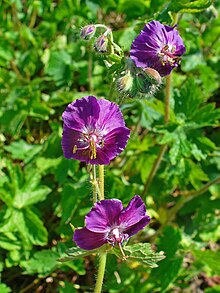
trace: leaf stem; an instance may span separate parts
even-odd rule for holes
[[[107,257],[107,253],[100,252],[99,259],[99,264],[98,273],[97,277],[96,284],[95,288],[94,293],[101,293],[103,282],[105,271],[106,261]]]
[[[167,220],[166,224],[174,219],[177,213],[184,205],[186,203],[198,196],[202,194],[208,190],[210,186],[218,184],[220,184],[220,175],[206,184],[201,188],[199,190],[189,191],[185,191],[178,193],[182,195],[182,197],[170,210],[168,214]]]

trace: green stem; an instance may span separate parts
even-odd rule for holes
[[[99,174],[99,180],[100,196],[100,200],[103,200],[104,198],[104,165],[100,165],[98,166]]]
[[[37,8],[34,8],[32,13],[29,25],[29,28],[33,28],[35,24],[37,16],[37,11],[38,13]]]
[[[220,183],[220,176],[218,176],[218,177],[204,185],[203,187],[198,190],[194,191],[181,192],[179,193],[183,196],[180,199],[170,211],[169,211],[167,219],[166,224],[174,219],[177,213],[184,205],[186,203],[190,201],[196,197],[202,194],[208,190],[210,186]]]
[[[167,145],[162,145],[160,149],[160,151],[156,160],[154,163],[154,164],[146,181],[144,185],[144,189],[141,195],[144,196],[148,191],[154,177],[159,167],[162,160],[162,159],[167,147]]]
[[[114,91],[114,80],[112,80],[110,89],[108,97],[108,101],[109,99],[111,101]]]
[[[92,165],[92,168],[90,172],[90,177],[93,193],[93,203],[97,202],[97,193],[98,195],[97,186],[96,170],[96,165]]]
[[[146,193],[147,193],[149,189],[153,179],[160,165],[165,152],[166,152],[167,148],[167,146],[166,144],[161,146],[158,156],[154,164],[146,181],[144,185],[144,189],[141,195],[146,197]],[[168,75],[166,79],[165,98],[165,111],[164,120],[165,124],[167,124],[169,123],[170,111],[170,103],[171,85],[171,75],[172,74]]]
[[[101,293],[103,282],[105,271],[106,261],[107,257],[107,253],[102,253],[104,252],[100,253],[99,258],[99,264],[98,273],[97,277],[96,284],[95,288],[94,293]]]
[[[213,180],[205,184],[201,189],[194,191],[181,192],[179,193],[185,196],[185,198],[187,198],[188,199],[192,197],[195,197],[202,194],[209,189],[209,187],[213,185],[218,184],[220,183],[220,176],[217,177]]]
[[[93,91],[92,75],[92,67],[93,59],[93,55],[91,51],[92,50],[89,50],[88,65],[88,74],[89,90],[90,92]]]
[[[171,74],[170,74],[166,77],[166,81],[165,96],[165,113],[164,120],[165,124],[168,124],[169,123],[170,113],[170,103],[171,87]]]
[[[113,54],[114,54],[114,47],[113,43],[114,43],[112,31],[110,30],[109,34],[110,36],[110,53]]]

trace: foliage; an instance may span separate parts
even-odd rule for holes
[[[178,29],[186,47],[186,53],[183,57],[181,65],[172,75],[172,82],[169,123],[164,123],[165,105],[164,100],[166,83],[164,78],[162,88],[153,96],[143,95],[141,99],[122,98],[113,87],[112,100],[119,103],[127,125],[131,130],[131,138],[124,152],[112,162],[105,172],[106,198],[118,198],[126,205],[135,194],[140,194],[145,201],[151,218],[151,225],[132,238],[124,249],[130,260],[117,259],[113,254],[120,255],[115,247],[108,256],[105,292],[171,292],[197,289],[206,292],[219,292],[219,233],[219,185],[209,184],[219,176],[220,166],[219,98],[220,50],[220,6],[217,1],[199,0],[169,1],[85,0],[45,1],[41,0],[15,1],[3,1],[0,10],[1,29],[0,34],[0,123],[1,127],[0,134],[0,269],[1,275],[0,292],[21,292],[27,288],[36,293],[40,286],[44,292],[88,292],[94,283],[95,259],[93,254],[85,254],[83,258],[61,263],[57,260],[63,257],[66,250],[73,254],[79,252],[72,241],[71,223],[76,227],[83,227],[84,216],[90,211],[92,194],[86,164],[64,159],[61,147],[62,124],[61,115],[68,103],[89,94],[108,99],[113,74],[121,69],[123,58],[101,55],[94,52],[92,40],[87,43],[80,39],[80,27],[93,23],[103,23],[113,29],[114,41],[121,46],[127,57],[132,42],[147,21],[155,19],[169,25],[173,20],[178,19]],[[147,181],[161,149],[165,144],[166,149],[158,169],[146,191]],[[109,72],[104,61],[105,57],[115,62]],[[166,258],[162,255],[158,251],[164,251]],[[145,257],[141,264],[139,257]],[[153,252],[148,243],[154,246]]]

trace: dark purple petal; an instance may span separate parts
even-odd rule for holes
[[[139,232],[141,230],[148,224],[149,224],[150,220],[150,216],[146,215],[148,216],[143,217],[140,221],[132,226],[131,225],[128,229],[124,230],[124,233],[128,234],[129,236],[130,237],[135,234]]]
[[[117,226],[118,224],[118,218],[120,213],[123,209],[122,203],[120,200],[116,199],[106,199],[108,200],[103,200],[99,202],[97,202],[88,214],[85,219],[86,226],[90,231],[95,232],[101,232],[105,233],[110,231],[112,226]]]
[[[84,228],[80,229],[76,229],[74,232],[73,240],[76,244],[78,246],[82,249],[87,250],[92,250],[100,247],[106,243],[106,233],[97,233],[89,231],[85,226]]]
[[[137,195],[133,197],[126,208],[120,213],[119,220],[120,226],[125,227],[123,228],[128,228],[139,222],[142,218],[146,216],[146,208],[144,203],[140,196],[137,196]]]
[[[125,127],[125,123],[121,111],[117,105],[107,100],[101,99],[97,99],[93,96],[89,96],[73,102],[67,107],[62,116],[64,122],[62,142],[62,146],[65,157],[69,159],[71,158],[92,164],[106,165],[119,154],[122,152],[126,145],[129,137],[129,129]]]
[[[120,128],[116,128],[104,136],[104,146],[101,150],[106,153],[110,161],[111,160],[113,159],[123,151],[127,143],[130,136],[130,131],[128,128],[124,127],[118,127]],[[99,154],[99,150],[98,148],[98,152]]]
[[[125,126],[125,122],[124,121],[123,116],[119,108],[116,104],[104,99],[99,99],[98,101],[100,109],[99,116],[99,118],[96,125],[97,127],[98,128],[106,133],[110,132],[111,131],[116,128]]]
[[[133,42],[131,48],[130,53],[130,57],[133,61],[137,67],[142,67],[144,68],[149,67],[154,69],[158,71],[161,76],[164,76],[170,73],[173,68],[178,66],[179,60],[175,57],[180,57],[185,51],[185,47],[181,38],[178,32],[174,27],[166,26],[157,21],[150,21],[144,28],[136,38]]]
[[[94,130],[97,121],[99,117],[100,109],[98,102],[98,101],[95,97],[91,96],[87,96],[85,97],[77,100],[68,105],[62,116],[62,118],[67,127],[74,130],[80,131],[86,127],[93,128]]]
[[[81,132],[74,130],[70,129],[65,123],[63,126],[62,145],[62,147],[64,155],[67,159],[73,158],[78,160],[85,161],[87,162],[89,157],[88,143],[83,143],[78,141],[81,137]],[[74,152],[74,146],[76,146],[79,148],[84,148],[84,150]]]

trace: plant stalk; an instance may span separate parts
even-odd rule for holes
[[[169,74],[166,78],[165,96],[165,113],[164,120],[165,124],[168,124],[169,123],[170,113],[170,103],[171,87],[171,74]]]
[[[101,293],[103,282],[105,271],[106,261],[107,257],[107,253],[105,253],[101,252],[99,256],[99,264],[98,273],[97,277],[96,284],[95,288],[94,293]]]
[[[100,165],[98,166],[99,174],[99,184],[100,194],[99,199],[102,200],[104,199],[104,165]]]
[[[161,146],[158,156],[154,164],[146,181],[144,185],[144,189],[141,195],[146,197],[146,193],[147,193],[149,189],[153,179],[160,165],[165,152],[166,152],[167,148],[167,145],[165,144]],[[170,104],[171,86],[171,74],[166,77],[165,100],[165,108],[164,123],[167,124],[169,123],[170,113]]]
[[[213,180],[209,182],[202,187],[198,190],[194,191],[189,191],[181,192],[179,193],[183,196],[182,197],[169,212],[166,224],[174,219],[177,213],[184,205],[186,203],[190,201],[196,197],[202,194],[208,190],[210,186],[218,184],[220,184],[220,175]]]

